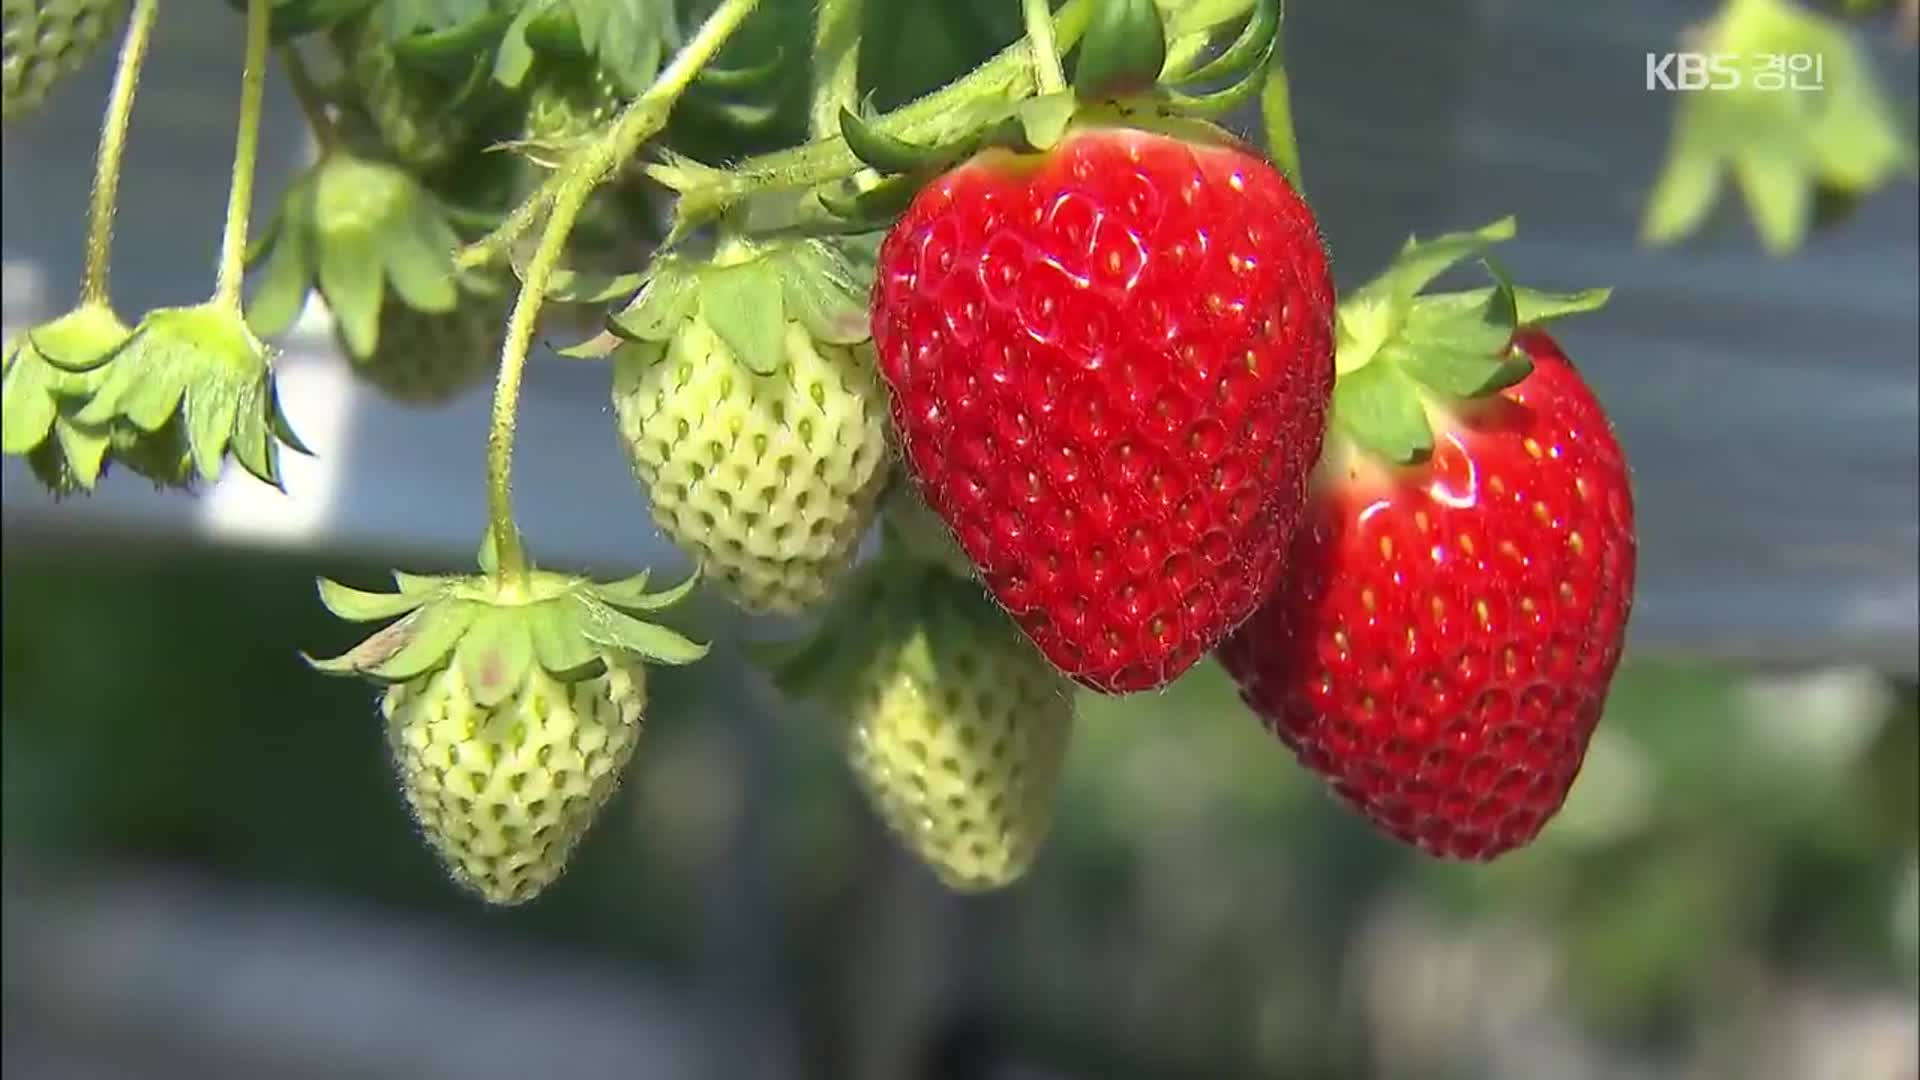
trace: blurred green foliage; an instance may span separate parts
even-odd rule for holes
[[[1087,699],[1056,831],[1029,880],[1005,895],[960,901],[980,1008],[1001,1038],[1098,1076],[1393,1076],[1378,998],[1437,978],[1456,1009],[1504,992],[1501,973],[1541,950],[1554,958],[1550,996],[1594,1039],[1650,1051],[1687,1043],[1752,992],[1755,973],[1821,973],[1912,992],[1920,928],[1907,927],[1916,845],[1916,701],[1911,686],[1890,697],[1874,678],[1783,679],[1643,658],[1626,669],[1568,808],[1535,845],[1487,867],[1436,863],[1378,837],[1329,799],[1241,709],[1226,679],[1209,665],[1163,694]],[[368,688],[311,674],[297,652],[335,650],[349,635],[312,601],[316,573],[370,585],[381,575],[370,566],[190,549],[31,550],[11,539],[4,577],[4,844],[43,861],[140,859],[415,911],[676,972],[698,963],[709,905],[736,836],[745,747],[770,757],[774,814],[754,881],[773,926],[775,965],[798,1013],[831,1011],[814,988],[856,983],[848,904],[887,853],[842,773],[828,716],[771,709],[736,658],[656,671],[647,733],[626,793],[549,896],[521,910],[490,912],[444,883],[395,796]],[[1456,953],[1492,967],[1454,970],[1432,958]]]

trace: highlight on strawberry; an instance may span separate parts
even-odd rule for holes
[[[1637,542],[1629,469],[1600,402],[1545,325],[1602,307],[1606,290],[1555,296],[1509,283],[1433,292],[1436,282],[1514,234],[1512,221],[1410,244],[1379,276],[1336,297],[1327,238],[1302,185],[1278,0],[1009,0],[999,48],[945,84],[891,53],[895,7],[849,0],[607,4],[601,0],[229,0],[241,73],[227,212],[209,300],[139,313],[115,307],[109,274],[119,186],[138,80],[163,0],[4,0],[6,119],[27,114],[124,22],[96,152],[83,275],[71,306],[5,343],[1,441],[57,497],[86,495],[118,468],[171,488],[205,489],[230,461],[278,486],[282,450],[304,451],[279,397],[277,340],[307,311],[326,316],[342,363],[394,400],[439,406],[492,379],[492,410],[472,444],[484,467],[487,543],[469,573],[396,576],[392,595],[322,584],[322,603],[347,621],[394,620],[320,670],[369,678],[402,793],[431,851],[454,879],[494,904],[527,902],[557,880],[633,756],[647,701],[647,666],[697,662],[707,648],[653,621],[700,591],[748,616],[784,616],[760,672],[810,712],[899,844],[957,891],[1009,888],[1040,860],[1078,722],[1076,695],[1159,692],[1216,655],[1262,722],[1345,803],[1393,837],[1443,859],[1488,860],[1530,843],[1555,817],[1602,719],[1633,603]],[[1913,171],[1914,153],[1842,25],[1783,0],[1731,0],[1707,29],[1726,48],[1828,52],[1830,98],[1691,98],[1649,209],[1648,239],[1674,242],[1705,219],[1725,165],[1744,181],[1770,252],[1802,242],[1817,187],[1858,195]],[[519,398],[538,346],[605,372],[611,427],[659,530],[692,571],[668,593],[535,567],[513,499]],[[313,159],[280,190],[255,198],[263,97],[269,73],[284,80],[311,136]],[[1235,708],[1187,723],[1243,723]]]

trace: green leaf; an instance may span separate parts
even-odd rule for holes
[[[391,618],[415,609],[425,601],[425,596],[403,593],[377,593],[357,589],[323,578],[317,580],[321,602],[331,614],[343,620],[361,622]]]
[[[758,375],[770,375],[779,369],[785,358],[786,319],[780,277],[765,260],[757,259],[743,264],[710,269],[702,275],[699,288],[700,317],[733,354],[734,360]]]
[[[644,279],[644,273],[600,274],[561,268],[554,271],[550,278],[546,293],[547,297],[558,302],[586,304],[603,303],[635,293]]]
[[[1080,44],[1073,85],[1084,101],[1123,96],[1149,88],[1159,78],[1167,59],[1167,39],[1160,12],[1152,0],[1105,0],[1096,4]]]
[[[1332,402],[1334,423],[1360,446],[1402,464],[1423,460],[1433,449],[1432,432],[1417,387],[1394,364],[1375,361],[1341,375],[1336,384]]]
[[[671,24],[673,10],[667,0],[568,0],[579,28],[580,40],[590,54],[630,93],[639,93],[649,86],[657,74],[663,54],[660,31]]]

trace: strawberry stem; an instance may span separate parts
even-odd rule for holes
[[[813,51],[814,86],[810,112],[810,133],[815,138],[830,137],[839,132],[839,110],[856,106],[858,97],[858,58],[860,48],[864,0],[820,0],[816,17]]]
[[[1283,20],[1273,43],[1273,57],[1259,98],[1270,158],[1303,198],[1305,194],[1291,102],[1291,91],[1284,55],[1285,33]]]
[[[83,302],[105,306],[108,301],[112,238],[123,155],[135,94],[158,8],[158,0],[137,0],[119,54],[96,155],[94,183],[91,191],[81,297]]]
[[[1022,0],[1026,40],[1032,52],[1037,92],[1042,96],[1062,92],[1067,86],[1056,43],[1049,0]]]
[[[256,165],[266,66],[269,54],[269,34],[272,0],[247,0],[246,35],[238,125],[227,210],[215,288],[215,302],[240,308],[249,220]]]
[[[647,175],[678,193],[671,239],[677,238],[753,197],[781,192],[802,192],[851,179],[866,167],[836,129],[803,145],[745,159],[728,168],[687,167],[672,161],[648,167]],[[877,130],[904,141],[933,145],[943,144],[977,129],[984,113],[1004,109],[1010,103],[1033,96],[1037,89],[1033,50],[1024,39],[1016,41],[960,79],[870,121]],[[1068,49],[1079,41],[1092,13],[1092,0],[1068,0],[1055,15],[1052,28],[1058,49]]]
[[[519,388],[542,305],[575,223],[594,190],[664,126],[676,101],[758,5],[760,0],[722,0],[656,79],[653,85],[624,109],[609,131],[591,143],[542,186],[552,194],[527,201],[521,210],[547,204],[552,205],[537,246],[523,272],[521,286],[509,317],[496,384],[488,442],[488,497],[490,525],[499,545],[497,578],[510,583],[525,580],[529,566],[511,508],[511,473]]]

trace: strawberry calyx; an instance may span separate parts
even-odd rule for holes
[[[854,227],[877,228],[889,223],[924,185],[953,166],[986,150],[1002,149],[1018,155],[1045,153],[1076,128],[1121,127],[1153,130],[1200,142],[1237,143],[1233,135],[1207,121],[1237,109],[1259,94],[1276,51],[1281,20],[1279,0],[1195,6],[1198,21],[1188,26],[1183,11],[1167,17],[1151,0],[1097,0],[1078,47],[1072,88],[1028,98],[985,113],[980,121],[939,142],[921,143],[884,132],[876,121],[843,108],[839,128],[849,150],[883,180],[867,183],[849,194],[822,192],[819,200],[832,213]],[[1234,39],[1207,57],[1221,29],[1240,24]]]
[[[463,293],[497,293],[496,284],[479,273],[457,268],[452,255],[462,241],[449,206],[402,168],[334,148],[287,187],[275,215],[248,259],[258,270],[258,283],[248,306],[248,320],[256,332],[270,337],[285,331],[300,314],[309,291],[318,288],[352,357],[370,357],[378,345],[381,305],[393,299],[421,312],[446,313],[456,309]]]
[[[280,404],[270,350],[252,331],[236,308],[217,299],[193,306],[154,309],[146,314],[104,366],[105,374],[72,419],[77,426],[115,433],[108,456],[161,485],[183,488],[217,479],[228,454],[253,476],[279,488],[279,451],[282,446],[303,454],[311,453],[294,433]]]
[[[1559,295],[1517,287],[1483,255],[1489,247],[1515,236],[1515,222],[1509,217],[1477,230],[1447,234],[1423,242],[1411,238],[1385,272],[1349,294],[1340,303],[1337,316],[1336,373],[1326,457],[1352,445],[1395,464],[1416,464],[1432,454],[1435,426],[1445,427],[1451,411],[1509,388],[1531,374],[1531,361],[1512,341],[1519,328],[1601,308],[1610,296],[1609,288]],[[1424,293],[1432,282],[1467,259],[1481,257],[1495,280],[1494,285],[1466,291]]]
[[[519,692],[536,670],[568,684],[605,674],[609,667],[634,660],[679,666],[702,659],[709,647],[638,616],[675,606],[693,590],[699,578],[697,571],[671,590],[648,594],[646,573],[607,583],[530,568],[524,577],[501,576],[491,535],[481,554],[481,573],[474,575],[418,575],[394,571],[395,593],[366,592],[323,578],[318,583],[321,601],[336,617],[355,622],[395,619],[343,654],[328,659],[305,658],[314,669],[330,675],[358,675],[387,685],[407,682],[457,663],[478,704],[492,708]]]
[[[48,488],[60,495],[91,490],[97,482],[113,439],[111,431],[79,424],[74,417],[107,376],[107,362],[132,333],[105,302],[85,300],[69,312],[22,332],[7,342],[0,360],[0,450],[9,455],[25,456]]]
[[[812,238],[754,240],[731,235],[720,240],[710,255],[675,253],[657,256],[634,281],[639,289],[628,303],[609,317],[605,333],[561,352],[575,358],[599,358],[620,349],[624,355],[658,356],[695,321],[702,323],[735,362],[757,375],[774,375],[785,355],[788,326],[797,324],[815,343],[855,345],[870,339],[865,287],[843,254],[828,241]]]

